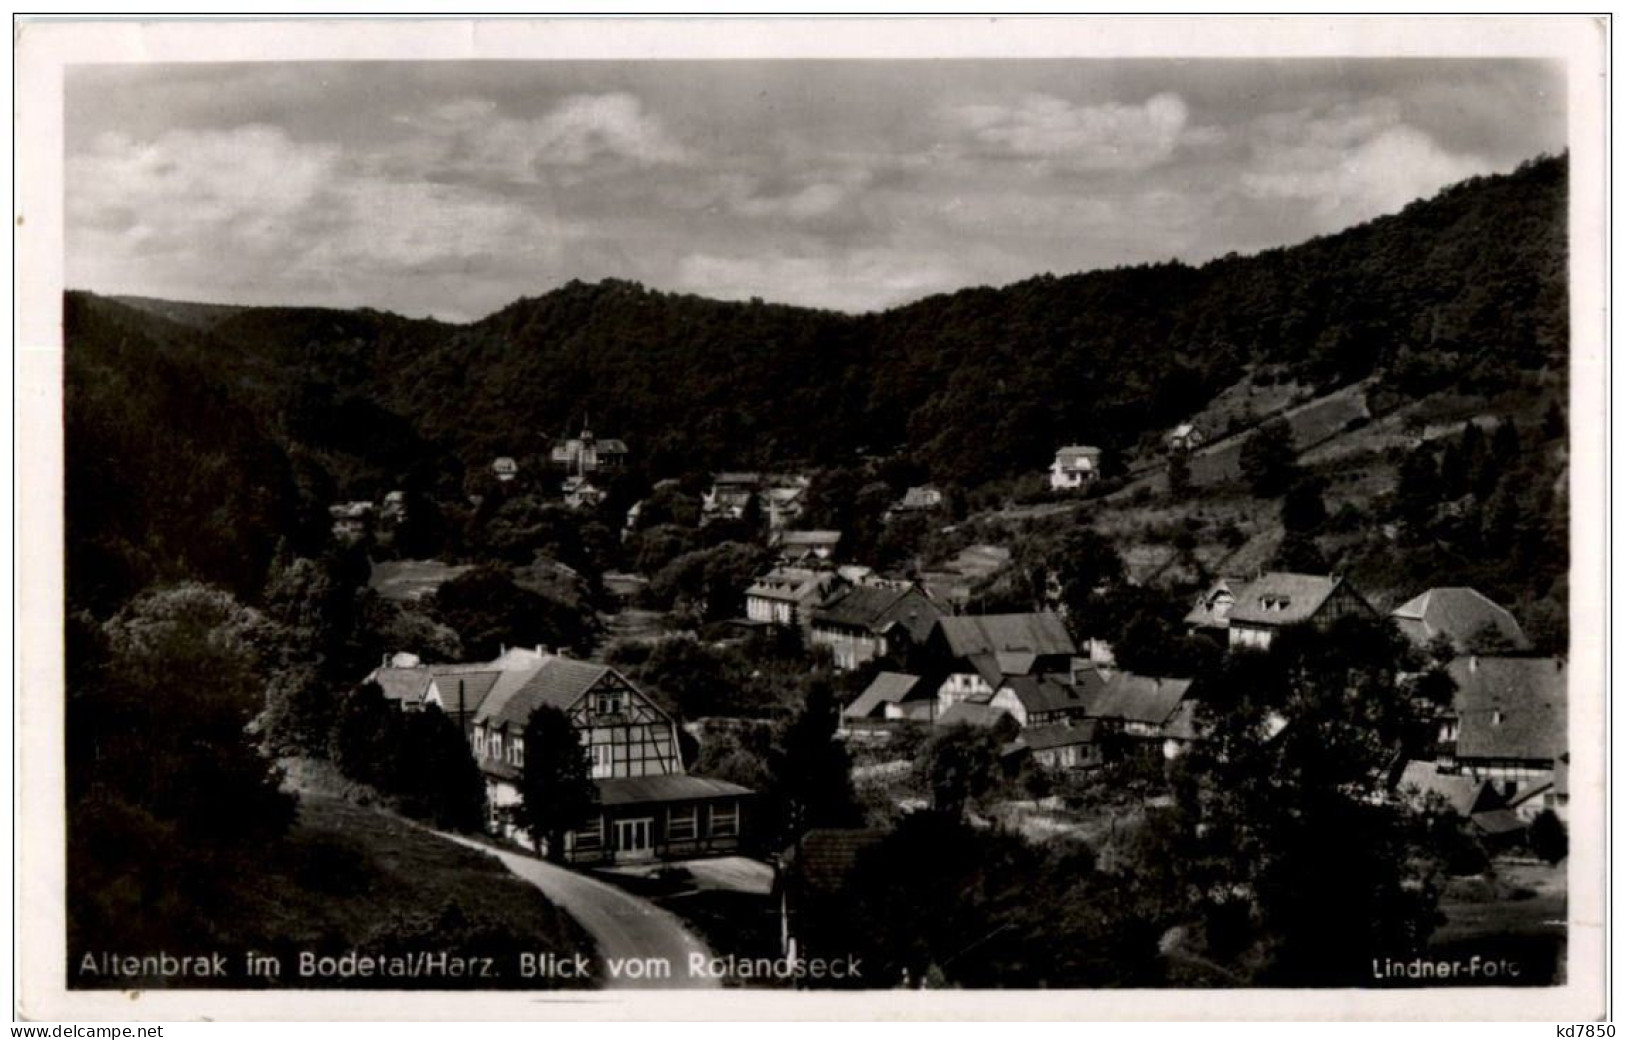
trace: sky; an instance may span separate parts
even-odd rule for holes
[[[1349,60],[986,60],[247,63],[71,66],[66,79],[66,257],[69,288],[210,302],[363,307],[464,322],[576,279],[625,278],[662,290],[865,312],[964,287],[1173,259],[1192,263],[1301,241],[1373,218],[1470,176],[1500,172],[1566,147],[1563,67],[1529,60]]]

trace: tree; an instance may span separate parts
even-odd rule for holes
[[[1242,445],[1239,466],[1255,495],[1266,497],[1274,496],[1290,485],[1295,474],[1296,451],[1291,427],[1283,418],[1274,418],[1260,426]]]
[[[1422,716],[1400,675],[1409,649],[1391,626],[1349,616],[1323,633],[1304,628],[1281,633],[1268,653],[1231,657],[1213,683],[1203,713],[1208,736],[1187,755],[1193,783],[1181,790],[1179,824],[1185,848],[1169,893],[1193,920],[1230,920],[1230,948],[1207,951],[1255,983],[1282,985],[1352,985],[1368,976],[1371,956],[1421,949],[1431,929],[1438,886],[1425,869],[1426,851],[1411,813],[1382,799],[1388,764]]]
[[[1287,533],[1271,562],[1271,569],[1296,573],[1325,574],[1330,568],[1329,562],[1313,537],[1303,533]]]
[[[519,782],[520,802],[514,809],[516,820],[538,849],[545,847],[547,858],[562,862],[565,851],[565,834],[585,822],[597,803],[597,789],[592,780],[590,762],[575,729],[565,713],[549,705],[540,705],[531,713],[523,731],[524,759]]]
[[[573,605],[518,585],[505,567],[484,564],[441,585],[429,601],[434,618],[457,633],[463,652],[478,659],[495,658],[504,646],[540,644],[552,647],[571,647],[584,652],[592,642],[596,620],[588,607]]]
[[[1176,500],[1182,500],[1188,495],[1191,483],[1191,472],[1188,453],[1184,451],[1177,451],[1168,459],[1167,478],[1170,497]]]
[[[1527,841],[1532,852],[1547,863],[1556,864],[1568,855],[1568,835],[1562,820],[1550,809],[1542,809],[1531,822],[1527,836]]]
[[[995,789],[1001,780],[999,755],[1003,742],[991,729],[960,725],[950,727],[930,740],[916,761],[916,768],[931,794],[932,806],[935,811],[955,819],[961,818],[969,807]]]
[[[1282,525],[1289,533],[1314,534],[1325,525],[1328,515],[1323,497],[1324,483],[1317,478],[1302,479],[1292,485],[1283,499],[1280,513]]]
[[[769,759],[773,783],[769,794],[780,815],[784,844],[793,841],[808,829],[820,827],[854,827],[863,821],[862,809],[852,784],[850,760],[843,742],[837,738],[840,706],[828,681],[820,678],[811,684],[801,710],[786,724]]]

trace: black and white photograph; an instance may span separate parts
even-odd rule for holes
[[[1199,1000],[1361,991],[1353,1017],[1451,1000],[1429,1017],[1601,1015],[1604,699],[1601,87],[1607,31],[1587,19],[1181,20],[1154,31],[1112,20],[421,23],[397,49],[384,25],[92,25],[22,26],[15,48],[56,63],[54,104],[18,104],[45,132],[19,170],[19,261],[19,392],[38,388],[39,467],[18,475],[20,596],[18,875],[47,923],[25,931],[38,1017],[163,1014],[349,991],[359,1017],[413,1016],[419,999],[559,995],[717,1007],[765,992],[788,1018],[895,996],[917,1018],[985,994],[1200,990]],[[561,1000],[524,1015],[592,1014]]]

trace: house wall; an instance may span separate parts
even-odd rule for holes
[[[937,698],[937,712],[939,716],[954,704],[974,696],[986,696],[992,693],[990,685],[977,673],[956,672],[949,675],[939,687]]]
[[[1012,715],[1021,726],[1026,726],[1028,722],[1027,711],[1017,695],[1010,688],[1006,687],[1000,689],[989,702],[992,707],[1002,709]]]
[[[864,631],[854,630],[819,624],[815,622],[811,629],[811,642],[816,645],[829,647],[833,655],[835,667],[842,670],[854,670],[871,660],[883,655],[887,649],[883,638]]]
[[[620,805],[602,808],[592,822],[566,835],[565,859],[573,863],[609,863],[653,859],[666,859],[728,854],[739,850],[746,818],[745,798],[734,797],[708,800]],[[617,848],[618,832],[615,821],[648,820],[649,847],[646,853]]]
[[[1228,629],[1229,635],[1229,646],[1233,649],[1238,648],[1267,650],[1273,641],[1275,628],[1242,624],[1232,620]]]
[[[784,625],[788,626],[793,623],[795,615],[795,604],[786,601],[760,596],[746,596],[746,613],[748,618],[755,621]]]

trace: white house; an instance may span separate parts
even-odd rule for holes
[[[1084,487],[1099,478],[1101,449],[1093,446],[1073,445],[1059,449],[1050,468],[1050,483],[1053,490],[1072,490]]]

